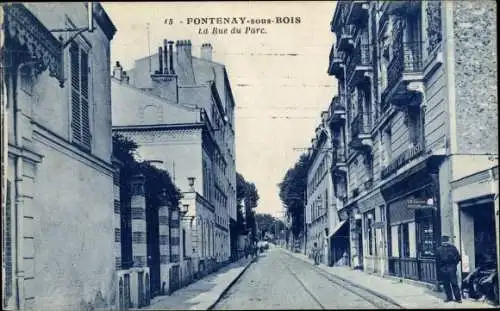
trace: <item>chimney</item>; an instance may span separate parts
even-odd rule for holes
[[[123,77],[123,69],[119,61],[116,61],[115,67],[113,69],[113,77],[114,77],[121,81]]]
[[[168,54],[167,43],[168,42],[167,39],[164,39],[163,44],[163,52],[164,68],[163,72],[164,74],[168,74],[170,73],[169,66]]]
[[[192,63],[191,42],[190,40],[178,40],[176,43],[177,59],[178,71],[177,73],[179,77],[179,84],[184,85],[194,85],[195,81],[194,72]]]
[[[170,72],[171,74],[175,74],[175,72],[173,64],[173,46],[174,42],[172,41],[168,41],[168,49],[169,53],[168,54],[169,58],[168,62],[169,60]]]
[[[178,78],[173,71],[172,49],[171,42],[165,39],[163,42],[163,47],[160,46],[158,49],[158,61],[159,59],[158,68],[151,76],[152,86],[151,93],[168,100],[172,102],[178,103]]]
[[[209,60],[207,61],[212,61],[212,45],[209,43],[203,43],[201,47],[201,52],[200,54],[202,59]]]
[[[163,72],[163,56],[162,47],[159,47],[158,51],[159,63],[159,69],[154,73],[158,74],[162,74]]]

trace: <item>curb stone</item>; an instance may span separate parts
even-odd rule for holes
[[[257,257],[255,257],[251,259],[247,264],[238,274],[225,288],[213,303],[209,304],[211,305],[205,310],[212,310],[215,306],[222,298],[227,292],[240,278],[243,274],[249,267],[252,263],[254,263]]]
[[[353,282],[337,275],[330,272],[320,266],[316,268],[319,269],[355,287],[359,288],[368,292],[390,303],[400,307],[400,308],[405,309],[405,307],[391,298],[385,295],[375,291],[366,287]],[[288,254],[304,262],[305,262],[309,263],[304,259],[290,254]]]

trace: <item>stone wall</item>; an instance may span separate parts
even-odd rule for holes
[[[455,72],[456,104],[456,125],[458,148],[458,153],[476,154],[483,153],[498,154],[498,116],[496,35],[496,1],[483,1],[480,6],[476,1],[454,1],[453,6],[453,32],[455,43]]]

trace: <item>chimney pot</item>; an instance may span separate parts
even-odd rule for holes
[[[169,59],[168,59],[170,71],[171,74],[175,74],[173,62],[173,47],[174,41],[168,41],[168,53]]]
[[[159,66],[159,68],[158,73],[161,74],[163,73],[163,52],[162,47],[159,47],[158,50]]]
[[[211,61],[212,59],[212,51],[213,51],[212,47],[210,43],[203,43],[201,47],[201,52],[200,54],[202,59],[208,60]]]
[[[163,50],[164,68],[164,72],[165,74],[169,74],[170,70],[169,69],[169,63],[168,56],[169,58],[168,44],[168,40],[164,39],[163,44]]]

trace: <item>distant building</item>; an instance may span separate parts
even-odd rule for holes
[[[115,307],[117,282],[115,272],[113,195],[113,167],[111,161],[111,112],[110,61],[109,57],[110,43],[116,31],[115,27],[100,4],[93,3],[91,9],[93,13],[93,32],[84,31],[72,37],[75,31],[51,32],[57,29],[88,28],[88,12],[86,3],[69,3],[58,5],[40,3],[18,4],[3,5],[3,27],[2,68],[5,80],[5,97],[7,110],[8,167],[5,189],[5,207],[2,201],[2,309],[33,310],[62,310]]]
[[[309,253],[315,242],[323,250],[320,261],[328,265],[332,265],[336,260],[332,251],[333,247],[330,234],[339,223],[339,219],[337,210],[331,173],[332,157],[332,141],[331,130],[328,124],[328,113],[326,110],[322,115],[324,120],[316,129],[315,138],[312,139],[312,145],[309,150],[308,157],[307,189],[306,194],[306,247]]]
[[[495,3],[488,1],[479,9],[473,1],[343,1],[337,3],[331,26],[337,40],[332,47],[328,72],[338,79],[338,94],[334,97],[330,111],[340,137],[338,148],[346,157],[334,165],[340,174],[334,184],[338,191],[340,217],[350,225],[350,265],[369,271],[437,284],[437,276],[434,250],[441,234],[450,236],[465,258],[477,256],[469,248],[461,248],[465,237],[460,235],[460,221],[466,221],[454,200],[452,183],[458,185],[460,179],[498,164],[498,117],[495,48]],[[480,207],[492,211],[484,213],[477,211],[475,221],[494,224],[493,204]],[[499,230],[497,222],[495,227],[482,231],[492,239]],[[339,117],[341,109],[345,111],[345,121]]]
[[[113,132],[121,134],[132,139],[139,145],[138,152],[139,157],[145,160],[157,160],[161,162],[183,194],[181,205],[185,212],[179,232],[175,233],[181,240],[180,258],[195,258],[205,265],[229,260],[230,254],[229,224],[231,219],[236,220],[236,190],[234,112],[235,105],[225,66],[211,60],[212,48],[210,44],[204,44],[201,48],[201,58],[194,57],[191,52],[191,42],[186,40],[177,41],[174,48],[174,42],[165,40],[163,46],[159,48],[157,54],[137,60],[133,69],[125,72],[118,62],[113,70],[112,85],[113,117]]]

